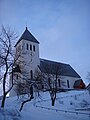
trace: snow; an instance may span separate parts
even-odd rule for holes
[[[59,93],[57,94],[57,98],[55,104],[55,106],[51,106],[51,102],[50,97],[48,93],[49,92],[41,92],[41,97],[39,98],[35,97],[32,101],[25,104],[22,111],[20,112],[18,111],[20,107],[21,103],[27,96],[25,96],[19,99],[16,97],[7,98],[5,105],[5,109],[0,109],[0,120],[51,120],[70,120],[90,120],[90,95],[88,91],[87,90],[75,91],[74,90],[72,91],[65,92]]]

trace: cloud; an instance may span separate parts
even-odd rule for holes
[[[0,8],[0,12],[1,16],[0,17],[2,21],[0,21],[1,22],[5,24],[10,24],[10,26],[15,27],[20,34],[24,31],[25,26],[26,22],[30,28],[31,32],[35,34],[34,35],[40,42],[40,55],[45,58],[55,60],[69,63],[73,65],[79,72],[83,76],[84,73],[84,79],[86,73],[89,69],[88,67],[90,64],[90,51],[89,53],[90,45],[90,14],[89,16],[90,10],[90,0],[32,0],[26,0],[28,1],[22,0],[14,0],[16,1],[10,0],[2,0]]]

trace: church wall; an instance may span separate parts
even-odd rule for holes
[[[9,95],[9,96],[13,96],[12,97],[17,95],[17,84],[22,81],[22,77],[20,73],[16,72],[14,73],[13,74],[13,83],[14,83],[13,87],[10,92]],[[12,84],[11,80],[12,82],[12,75],[10,75],[10,80],[9,84],[10,88]]]
[[[19,48],[19,45],[21,49],[18,50],[22,51],[20,53],[20,57],[18,61],[21,69],[22,72],[23,70],[23,73],[27,73],[30,77],[30,72],[32,69],[33,73],[39,64],[40,66],[39,52],[39,44],[37,43],[32,42],[27,40],[24,40],[20,41],[20,43],[15,47],[18,48]],[[32,45],[32,50],[30,50],[30,45]],[[27,50],[27,46],[28,44],[28,48]]]
[[[33,69],[34,70],[38,67],[36,66],[40,64],[39,57],[39,44],[35,43],[25,40],[23,42],[24,45],[23,50],[24,55],[23,53],[23,55],[26,65],[28,69],[28,70]],[[30,45],[32,45],[32,50],[30,50]],[[35,51],[33,51],[33,46],[35,46]],[[28,45],[28,50],[27,50],[26,46],[27,48],[27,43]]]
[[[62,82],[63,80],[65,83],[65,87],[63,84],[62,87],[67,89],[69,89],[67,88],[73,89],[73,86],[76,80],[81,79],[79,78],[67,76],[62,76],[60,77]],[[68,82],[69,80],[69,86],[68,84],[67,80]]]
[[[58,75],[57,79],[57,86],[58,88],[69,89],[73,89],[73,86],[76,80],[81,79],[79,78],[67,76],[62,76]],[[53,75],[49,74],[51,81],[52,79],[52,85],[55,79],[56,79],[55,75]],[[46,74],[45,76],[47,80],[44,80],[48,82],[47,79],[48,81],[48,76]],[[59,81],[58,80],[60,80],[60,87],[59,85]],[[46,85],[45,88],[47,88]]]

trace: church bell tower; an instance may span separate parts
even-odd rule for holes
[[[35,37],[31,34],[27,27],[26,28],[24,32],[21,36],[19,40],[18,41],[15,46],[16,48],[16,56],[18,57],[17,60],[16,64],[20,66],[21,72],[24,74],[28,74],[26,75],[32,79],[33,77],[33,75],[38,66],[39,64],[40,66],[39,51],[39,43]]]

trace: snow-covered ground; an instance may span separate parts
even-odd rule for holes
[[[72,91],[60,93],[57,94],[57,99],[55,103],[55,106],[51,106],[51,102],[48,92],[40,93],[42,97],[40,98],[33,99],[31,102],[26,103],[21,113],[19,112],[18,111],[19,108],[23,99],[26,99],[24,98],[18,100],[17,97],[7,98],[5,106],[5,110],[1,109],[0,110],[0,120],[90,120],[90,96],[87,90],[84,90],[80,91]]]

